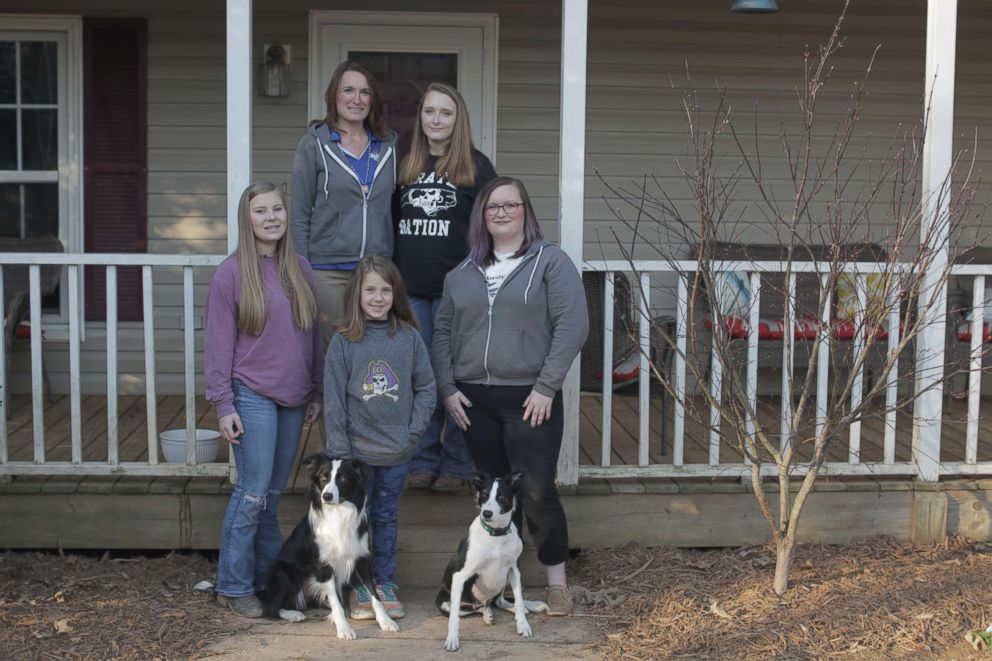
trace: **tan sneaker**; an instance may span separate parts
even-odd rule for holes
[[[434,482],[431,490],[436,491],[450,493],[456,492],[461,490],[465,483],[463,479],[450,475],[441,474]]]
[[[548,614],[554,616],[563,616],[571,614],[573,606],[573,602],[571,590],[567,586],[561,585],[549,585],[546,591],[546,602],[549,606],[549,610]]]
[[[218,594],[217,597],[218,602],[228,607],[233,612],[241,617],[250,618],[261,618],[263,614],[262,604],[254,594],[242,596],[229,596]]]
[[[430,489],[436,479],[432,474],[425,472],[414,472],[408,478],[407,483],[407,487],[413,489]]]

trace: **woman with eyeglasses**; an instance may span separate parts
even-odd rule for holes
[[[563,430],[561,387],[567,372],[586,339],[589,321],[581,278],[572,260],[559,248],[546,241],[522,182],[512,177],[496,177],[479,192],[471,214],[468,258],[446,276],[433,336],[433,363],[440,396],[456,424],[464,430],[476,468],[496,477],[519,471],[524,473],[521,484],[522,506],[514,513],[518,532],[525,515],[541,563],[546,566],[548,586],[547,599],[553,615],[569,614],[573,603],[564,570],[569,551],[566,516],[554,483]]]
[[[394,261],[405,281],[424,342],[431,348],[435,316],[440,303],[444,276],[465,258],[468,251],[469,218],[478,190],[497,175],[488,158],[473,147],[467,106],[458,90],[443,83],[431,83],[422,97],[418,112],[418,125],[411,137],[410,149],[400,168],[397,209],[394,213],[396,228]],[[408,487],[450,492],[459,490],[472,473],[473,465],[462,431],[446,416],[440,402],[410,464]]]

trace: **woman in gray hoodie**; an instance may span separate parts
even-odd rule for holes
[[[571,609],[571,594],[567,586],[564,564],[569,551],[566,518],[554,483],[563,430],[561,386],[569,368],[584,343],[588,330],[588,316],[581,278],[570,258],[561,249],[545,241],[525,188],[518,179],[499,176],[488,183],[477,195],[470,222],[469,257],[446,276],[433,337],[433,362],[438,388],[446,408],[465,433],[474,463],[482,471],[498,477],[517,470],[524,473],[521,485],[523,515],[519,507],[515,514],[518,532],[525,514],[540,562],[546,566],[549,587],[547,598],[552,614],[567,614]]]
[[[290,225],[296,251],[310,262],[315,274],[317,299],[325,347],[343,312],[345,287],[357,261],[367,254],[377,254],[390,258],[393,252],[391,200],[396,180],[395,134],[385,126],[381,97],[376,81],[367,68],[356,62],[346,61],[335,69],[325,94],[327,116],[313,121],[297,146],[293,169]]]

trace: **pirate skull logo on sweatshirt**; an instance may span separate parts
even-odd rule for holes
[[[385,396],[397,402],[399,397],[395,393],[399,388],[398,379],[386,361],[378,359],[369,363],[367,375],[364,381],[363,388],[364,393],[363,400],[367,401],[375,397]]]

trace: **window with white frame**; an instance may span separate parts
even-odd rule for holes
[[[0,236],[14,238],[56,235],[70,252],[80,250],[82,241],[81,186],[82,157],[81,148],[81,19],[70,17],[0,16],[0,177]],[[45,301],[46,312],[59,314],[61,294]]]

